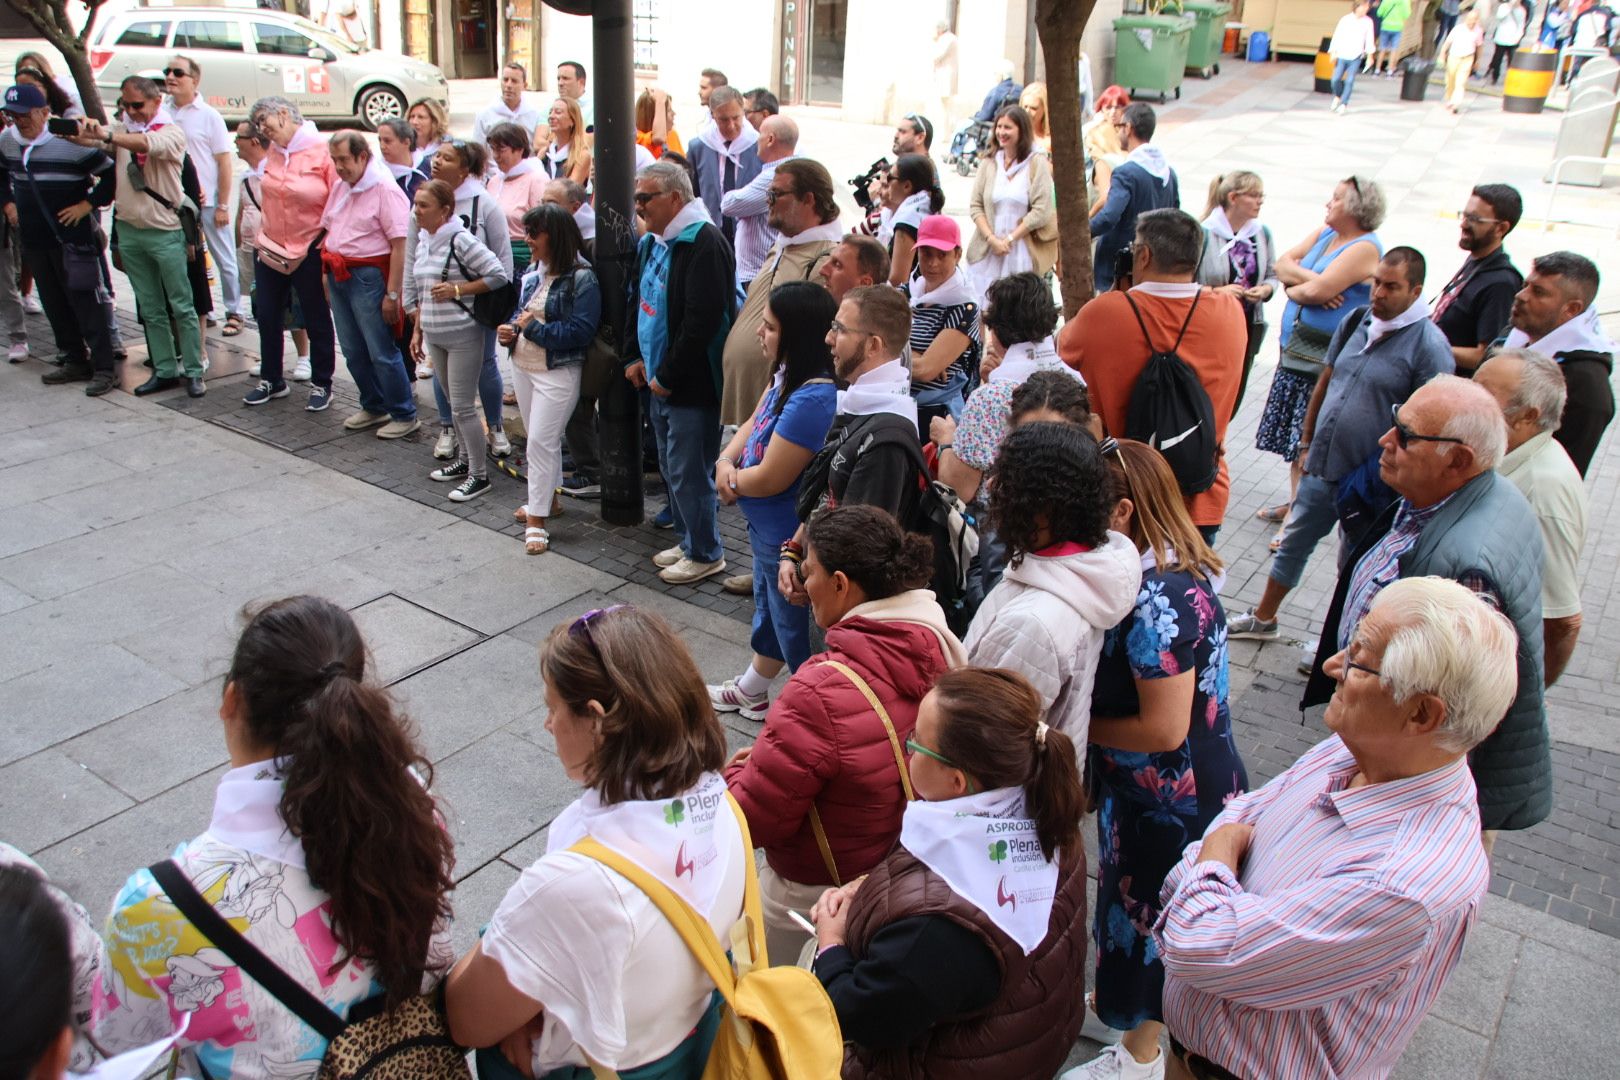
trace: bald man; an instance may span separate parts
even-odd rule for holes
[[[1507,451],[1508,432],[1500,404],[1485,387],[1454,375],[1439,375],[1392,409],[1391,425],[1381,439],[1380,476],[1401,497],[1374,520],[1344,564],[1323,629],[1316,662],[1301,705],[1305,708],[1328,701],[1335,684],[1322,665],[1346,646],[1380,590],[1399,579],[1431,575],[1453,579],[1491,600],[1513,623],[1518,633],[1516,699],[1498,727],[1470,756],[1488,845],[1497,829],[1527,829],[1546,817],[1552,806],[1549,741],[1543,694],[1542,572],[1545,548],[1536,514],[1513,483],[1496,471]]]
[[[746,294],[748,287],[777,238],[777,233],[769,226],[767,194],[777,165],[796,156],[799,131],[796,122],[784,116],[769,116],[759,126],[759,141],[756,148],[763,167],[758,175],[745,185],[723,195],[721,199],[721,214],[736,220],[735,243],[737,278],[740,293]]]

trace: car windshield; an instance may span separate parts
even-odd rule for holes
[[[305,18],[294,16],[289,20],[294,27],[339,54],[358,54],[364,50],[341,36]]]

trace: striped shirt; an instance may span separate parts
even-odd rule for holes
[[[1237,796],[1208,829],[1233,821],[1255,827],[1239,878],[1215,860],[1198,864],[1201,843],[1191,844],[1165,881],[1155,933],[1165,968],[1163,1011],[1168,1028],[1188,1049],[1250,1080],[1387,1077],[1462,954],[1464,939],[1488,888],[1490,870],[1480,839],[1475,785],[1464,756],[1442,768],[1405,779],[1350,789],[1358,764],[1338,736],[1331,736],[1259,791]]]
[[[920,359],[941,332],[956,329],[968,337],[968,346],[933,380],[912,382],[913,392],[945,388],[958,373],[966,375],[971,383],[979,363],[982,350],[978,305],[969,302],[949,305],[922,304],[911,309],[912,320],[909,340],[914,362]]]
[[[22,247],[33,251],[56,249],[58,233],[66,241],[90,242],[93,238],[97,215],[89,215],[71,227],[52,223],[59,211],[84,200],[99,209],[113,203],[115,187],[112,159],[102,151],[45,133],[29,145],[13,126],[0,131],[0,205],[16,202]]]

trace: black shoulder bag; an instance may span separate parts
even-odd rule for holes
[[[25,165],[22,171],[35,201],[54,238],[62,250],[64,285],[69,292],[93,292],[103,286],[100,261],[101,245],[93,209],[90,216],[92,232],[97,234],[93,242],[67,240],[58,227],[56,216],[45,203],[34,178]]]
[[[516,286],[510,281],[501,286],[471,297],[473,305],[471,309],[459,300],[451,301],[484,328],[496,328],[510,321],[517,304],[518,294]],[[450,245],[450,253],[441,275],[441,282],[448,282],[450,266],[452,259],[468,283],[482,279],[482,275],[474,276],[456,250],[453,236]]]

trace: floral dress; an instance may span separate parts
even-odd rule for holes
[[[1228,708],[1228,651],[1225,613],[1209,582],[1188,572],[1169,572],[1148,568],[1132,614],[1106,633],[1094,690],[1093,711],[1096,716],[1130,716],[1140,712],[1135,679],[1169,678],[1189,670],[1196,672],[1189,736],[1181,747],[1170,752],[1140,753],[1090,746],[1087,771],[1098,803],[1099,863],[1094,935],[1097,963],[1095,1012],[1109,1026],[1129,1030],[1145,1020],[1162,1021],[1163,968],[1150,930],[1157,918],[1160,887],[1188,843],[1197,840],[1228,800],[1247,789],[1246,771],[1233,741]]]

